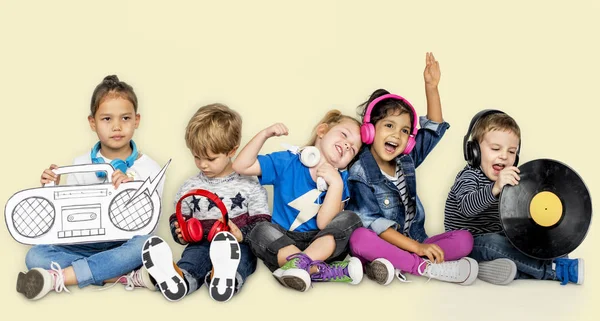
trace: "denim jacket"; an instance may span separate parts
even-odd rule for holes
[[[379,234],[391,227],[402,233],[405,220],[405,207],[401,200],[397,187],[383,175],[372,154],[369,145],[365,145],[358,154],[356,162],[350,167],[348,181],[350,192],[350,199],[346,209],[356,212],[361,218],[364,226]],[[424,228],[425,214],[424,209],[417,195],[415,168],[419,166],[438,143],[450,125],[446,122],[438,123],[421,116],[420,121],[421,126],[416,137],[416,145],[409,155],[400,154],[395,161],[401,166],[406,180],[408,195],[411,201],[415,202],[416,208],[415,218],[408,231],[410,238],[422,243],[428,237]]]

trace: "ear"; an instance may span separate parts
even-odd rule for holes
[[[88,116],[88,120],[90,127],[92,131],[96,132],[96,126],[94,116],[93,118],[90,114],[90,116]]]
[[[229,158],[231,158],[236,154],[238,147],[239,149],[239,145],[235,146],[226,156]]]
[[[135,115],[135,129],[137,129],[139,125],[141,116],[140,115],[139,113]]]
[[[329,129],[329,125],[325,123],[322,123],[318,125],[316,129],[317,137],[319,138],[323,138],[323,136],[327,133]]]

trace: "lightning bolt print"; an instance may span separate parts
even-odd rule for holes
[[[318,189],[313,189],[289,203],[287,204],[295,209],[297,209],[299,213],[290,227],[289,230],[292,231],[299,227],[299,226],[313,218],[317,213],[321,205],[319,204],[315,204],[315,202],[321,193]]]
[[[170,159],[166,164],[156,176],[152,180],[149,176],[140,187],[128,201],[125,205],[126,208],[131,201],[146,191],[148,196],[152,195],[158,186],[160,182],[164,176],[165,172],[171,161]]]

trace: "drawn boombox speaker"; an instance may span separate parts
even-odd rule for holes
[[[110,180],[114,169],[110,164],[73,165],[58,168],[53,171],[59,175],[73,173],[105,171],[107,175],[107,181],[101,184],[56,186],[52,183],[40,188],[29,189],[18,192],[9,199],[5,207],[5,219],[9,232],[16,241],[25,244],[66,244],[126,240],[136,235],[144,235],[152,233],[157,227],[161,211],[161,199],[156,189],[163,178],[170,160],[153,179],[149,178],[145,181],[133,181],[120,184],[116,190]]]

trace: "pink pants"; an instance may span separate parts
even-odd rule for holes
[[[351,254],[360,259],[363,263],[370,262],[378,258],[384,258],[390,261],[395,268],[415,275],[419,275],[418,267],[425,260],[416,254],[403,250],[379,237],[376,233],[369,229],[362,227],[352,233],[349,243]],[[468,255],[471,251],[473,247],[473,238],[470,232],[463,230],[455,230],[428,238],[422,243],[427,244],[437,244],[444,252],[444,257],[445,261],[457,260]]]

